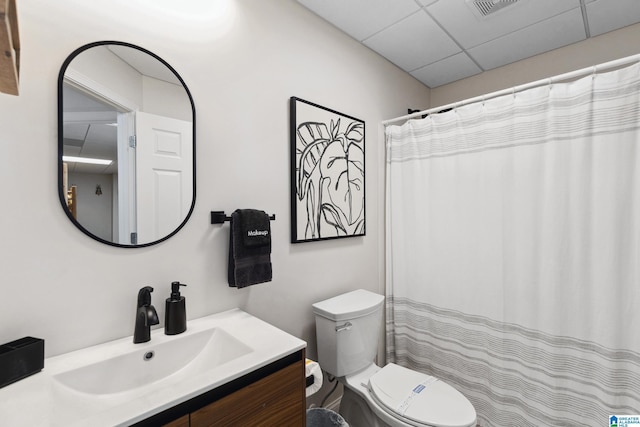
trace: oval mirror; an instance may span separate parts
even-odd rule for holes
[[[182,228],[192,213],[195,202],[195,110],[192,97],[183,80],[171,66],[155,54],[137,46],[126,43],[109,41],[93,43],[79,48],[68,57],[61,68],[58,83],[58,175],[60,201],[68,217],[81,231],[100,242],[119,247],[142,247],[158,243],[172,236]]]

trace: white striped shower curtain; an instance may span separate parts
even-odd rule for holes
[[[640,64],[611,72],[589,76],[573,82],[535,88],[386,128],[387,148],[387,360],[442,378],[467,396],[477,410],[479,426],[609,426],[609,415],[640,415]]]

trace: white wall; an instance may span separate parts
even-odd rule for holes
[[[88,78],[100,86],[109,90],[116,94],[121,95],[128,101],[138,106],[143,106],[143,94],[142,77],[140,73],[104,46],[99,46],[85,50],[77,55],[70,63],[67,71],[77,73]]]
[[[165,81],[143,75],[124,61],[105,46],[97,46],[82,51],[71,62],[67,70],[77,75],[87,78],[108,91],[112,96],[117,95],[118,99],[127,101],[126,105],[132,108],[136,106],[140,111],[187,121],[192,121],[192,110],[191,105],[182,85],[169,83]],[[167,69],[162,63],[153,59],[156,68]],[[145,56],[145,52],[138,52],[140,56]]]
[[[179,280],[190,285],[184,290],[190,319],[238,306],[309,342],[309,356],[316,356],[314,324],[311,303],[357,287],[381,291],[383,149],[379,121],[407,113],[406,108],[426,108],[429,104],[429,89],[298,5],[294,0],[174,1],[140,0],[32,0],[18,3],[22,50],[19,97],[0,94],[0,147],[0,176],[5,185],[5,207],[0,212],[2,239],[0,262],[2,298],[0,343],[29,335],[46,339],[46,355],[50,356],[132,334],[137,291],[147,284],[156,288],[152,298],[162,319],[171,281]],[[139,45],[159,55],[179,72],[193,95],[197,113],[197,201],[192,218],[177,235],[159,245],[138,249],[113,248],[88,238],[71,224],[59,203],[57,187],[57,77],[64,58],[81,45],[100,40],[119,40]],[[366,124],[367,233],[365,237],[290,245],[288,97],[297,96],[365,120]],[[237,208],[259,208],[278,215],[273,227],[273,282],[239,290],[226,285],[228,226],[209,225],[209,210],[232,211]],[[216,8],[226,4],[226,12]]]
[[[147,76],[142,76],[142,84],[143,102],[141,111],[162,116],[190,122],[192,121],[192,108],[189,99],[182,86],[170,83]]]
[[[96,236],[108,241],[113,241],[113,181],[114,176],[105,174],[81,173],[69,173],[69,186],[77,186],[76,201],[76,217],[79,223],[83,225],[87,230]],[[102,193],[98,195],[96,191],[99,184]]]

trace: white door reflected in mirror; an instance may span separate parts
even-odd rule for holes
[[[136,115],[136,133],[138,140],[146,142],[138,146],[136,166],[137,176],[138,216],[146,219],[138,225],[138,238],[143,241],[148,241],[156,236],[169,234],[179,224],[188,212],[191,205],[193,189],[191,181],[183,178],[192,176],[192,129],[191,122],[141,112]]]

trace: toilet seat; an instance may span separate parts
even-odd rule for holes
[[[370,377],[368,386],[371,395],[378,405],[393,416],[409,424],[416,426],[451,427],[466,427],[475,425],[476,419],[475,410],[471,404],[463,395],[450,385],[434,377],[390,363]]]

